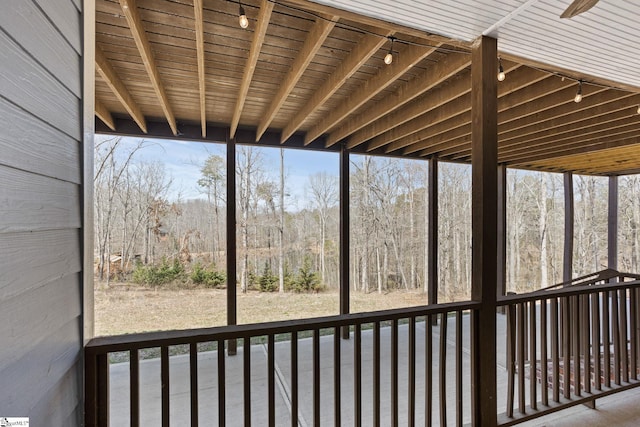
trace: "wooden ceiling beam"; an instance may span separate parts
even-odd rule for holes
[[[250,49],[246,64],[244,68],[243,75],[230,126],[230,137],[234,138],[244,107],[251,82],[256,68],[271,16],[275,3],[269,0],[262,0]]]
[[[567,165],[570,165],[570,170],[576,173],[595,174],[611,174],[611,172],[617,175],[636,174],[640,168],[636,165],[640,164],[640,147],[636,145],[632,144],[621,147],[608,149],[594,152],[559,157],[546,161],[529,164],[539,170],[541,169],[564,172],[569,169]]]
[[[342,121],[381,91],[393,83],[402,75],[437,49],[436,47],[427,47],[415,45],[410,45],[401,52],[391,65],[387,65],[383,64],[379,72],[369,79],[361,86],[344,102],[325,116],[315,125],[308,131],[305,137],[305,143],[310,143]]]
[[[605,137],[586,143],[578,143],[572,146],[562,147],[557,150],[552,154],[547,153],[543,154],[535,154],[530,156],[526,156],[507,164],[510,166],[516,167],[535,164],[535,162],[550,161],[558,158],[593,152],[632,145],[640,144],[640,136],[635,135],[630,137],[615,138]]]
[[[571,83],[562,80],[554,76],[551,76],[546,79],[540,81],[514,93],[512,93],[499,100],[499,135],[504,124],[503,119],[504,115],[509,116],[511,112],[519,107],[529,105],[538,105],[539,99],[543,104],[545,100]],[[423,150],[419,153],[424,156],[428,156],[436,152],[444,156],[448,156],[459,155],[461,148],[470,154],[470,146],[467,146],[469,141],[470,133],[470,129],[465,132],[457,131],[442,135],[437,136],[428,140],[424,139],[405,150],[405,153],[410,153],[419,147]]]
[[[640,95],[636,95],[626,92],[613,91],[608,97],[603,94],[585,96],[579,105],[572,101],[562,108],[554,108],[532,119],[523,118],[516,130],[511,128],[514,126],[506,126],[501,135],[504,146],[514,145],[521,141],[533,139],[557,133],[559,129],[574,129],[567,126],[586,120],[596,121],[599,117],[636,105],[640,100]],[[601,87],[595,89],[601,92]],[[524,127],[522,123],[528,123]]]
[[[206,74],[205,65],[204,36],[203,4],[204,0],[194,0],[194,18],[196,41],[197,64],[198,72],[199,99],[200,103],[200,116],[202,136],[206,137],[207,120],[206,117],[206,83],[205,78]]]
[[[105,105],[101,103],[98,99],[95,99],[95,113],[98,118],[106,125],[111,129],[115,131],[115,124],[112,116],[110,112]]]
[[[136,0],[119,0],[124,15],[126,19],[148,75],[161,107],[172,131],[176,136],[178,132],[175,117],[168,99],[155,62],[153,53],[137,8]]]
[[[433,142],[428,139],[463,126],[465,132],[470,133],[471,109],[470,98],[461,98],[462,100],[457,116],[452,111],[432,112],[409,123],[402,136],[396,129],[394,136],[385,134],[373,139],[371,143],[378,143],[390,144],[385,151],[390,152],[404,148],[403,154],[410,154],[426,148]],[[529,102],[532,97],[541,96],[556,88],[548,74],[527,68],[521,68],[509,74],[513,77],[498,85],[498,106],[499,112],[523,103]],[[434,143],[442,143],[442,139]]]
[[[358,116],[347,121],[328,136],[327,144],[333,144],[350,135],[346,148],[350,149],[390,129],[414,118],[425,111],[425,106],[422,107],[422,112],[418,113],[420,104],[416,104],[413,109],[398,109],[443,82],[454,76],[469,66],[470,62],[470,55],[462,54],[449,54],[435,65],[427,69],[418,76],[402,85],[393,96],[388,97],[373,106]]]
[[[388,41],[384,38],[376,35],[366,34],[356,44],[355,48],[347,56],[338,66],[334,72],[323,83],[314,93],[304,107],[300,109],[293,119],[284,128],[282,134],[282,142],[286,141],[301,125],[307,117],[320,107],[359,69]],[[392,33],[385,33],[386,37]]]
[[[551,139],[558,141],[562,140],[564,135],[570,135],[576,131],[581,132],[586,128],[593,126],[602,126],[622,118],[632,117],[637,120],[637,106],[640,99],[640,95],[630,96],[626,99],[620,100],[617,102],[603,105],[564,116],[560,117],[556,117],[538,124],[526,128],[522,128],[523,132],[519,134],[512,132],[507,133],[501,136],[501,146],[505,149],[517,148],[517,147],[540,141],[541,142]],[[537,129],[537,131],[532,131],[532,129]]]
[[[599,118],[630,107],[635,108],[640,101],[640,96],[632,93],[610,90],[595,86],[585,86],[585,95],[581,103],[576,104],[571,97],[567,100],[566,95],[573,95],[573,88],[558,92],[552,96],[560,100],[564,98],[565,104],[507,123],[502,123],[502,115],[499,127],[499,146],[503,152],[511,146],[529,145],[535,138],[558,134],[558,129],[569,131],[574,131],[577,127],[570,127],[571,124],[580,122],[586,119],[603,120]],[[455,154],[454,158],[460,160],[468,160],[470,155],[470,148],[467,147],[460,151],[443,150],[441,155],[451,155]],[[459,146],[464,145],[466,141],[461,138],[451,144]],[[507,110],[504,115],[508,116],[514,110]],[[548,97],[540,101],[544,103],[548,101]],[[554,95],[562,95],[565,97],[558,97]]]
[[[583,119],[589,107],[605,100],[610,102],[610,98],[601,98],[599,92],[606,90],[599,87],[591,87],[580,105],[576,105],[572,98],[555,98],[560,102],[566,102],[557,107],[537,113],[529,117],[524,117],[505,124],[500,116],[500,125],[498,125],[499,145],[500,149],[504,151],[511,143],[511,138],[523,138],[525,147],[542,132],[543,133],[550,129],[563,128]],[[455,160],[466,161],[471,160],[471,148],[468,146],[469,142],[468,137],[470,133],[462,135],[449,135],[451,139],[437,138],[428,141],[433,145],[419,153],[423,155],[431,155],[435,149],[441,155]],[[589,117],[605,115],[612,111],[612,104],[608,103],[590,112]],[[523,121],[531,121],[532,116],[537,123],[535,125],[523,126],[516,123]],[[513,110],[508,108],[505,112],[505,119],[510,119],[509,115]],[[510,127],[517,127],[519,130],[509,131]],[[572,96],[574,88],[569,88]],[[558,92],[566,94],[567,90]],[[570,110],[574,113],[567,114]]]
[[[137,104],[115,71],[99,46],[96,46],[95,51],[96,70],[114,94],[143,132],[147,134],[147,127],[145,117]]]
[[[400,148],[407,146],[408,138],[417,133],[421,135],[428,131],[431,135],[436,135],[459,127],[471,122],[471,95],[470,91],[461,96],[433,110],[387,132],[374,138],[369,142],[368,149],[385,146],[385,152],[390,153]]]
[[[309,64],[319,50],[339,19],[337,15],[318,18],[309,32],[301,49],[291,66],[288,74],[280,85],[277,93],[264,114],[258,126],[256,137],[258,142],[268,127],[307,68]]]
[[[586,127],[583,129],[573,131],[572,134],[561,137],[556,140],[552,137],[537,141],[532,141],[531,144],[522,145],[501,151],[501,160],[508,162],[524,155],[528,155],[549,150],[554,150],[576,143],[585,142],[609,136],[613,138],[619,135],[640,130],[640,124],[636,118],[628,115],[628,117],[608,123]]]

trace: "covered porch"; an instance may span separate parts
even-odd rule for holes
[[[548,25],[569,38],[577,24],[560,24],[561,6],[523,2],[505,15],[496,4],[484,11],[495,20],[480,33],[465,37],[432,26],[430,31],[343,9],[304,1],[221,2],[96,1],[95,93],[96,133],[220,142],[227,145],[227,171],[236,170],[236,148],[242,144],[330,151],[340,154],[340,316],[253,325],[236,325],[236,285],[227,286],[227,327],[199,330],[175,331],[93,339],[86,345],[86,425],[106,425],[124,414],[127,401],[132,425],[192,423],[215,419],[219,425],[298,425],[327,423],[363,425],[436,424],[510,425],[583,403],[637,386],[638,341],[637,276],[621,274],[590,277],[573,286],[522,296],[506,296],[506,168],[561,172],[565,178],[565,230],[563,274],[567,286],[573,279],[573,173],[609,176],[609,268],[617,269],[617,176],[640,172],[638,82],[627,71],[633,61],[625,43],[608,47],[626,54],[614,79],[597,62],[584,65],[567,53],[567,43],[554,46],[571,61],[518,49],[517,29]],[[351,154],[410,157],[429,161],[429,258],[426,306],[358,314],[349,313],[350,271],[349,246],[349,170]],[[470,301],[438,304],[438,190],[438,163],[444,161],[471,163],[473,170],[473,246],[472,293]],[[227,277],[237,278],[236,223],[227,221]],[[604,14],[625,29],[634,25],[627,17],[604,6],[580,17],[588,26]],[[237,218],[236,175],[227,173],[227,218]],[[109,364],[109,352],[129,351],[129,368]],[[159,348],[160,359],[150,363],[139,360],[139,349]],[[187,345],[188,356],[169,357],[173,346]],[[154,364],[158,369],[151,383],[143,375]],[[211,344],[211,352],[197,353],[198,345]],[[443,16],[450,11],[444,3],[439,6]],[[249,19],[238,26],[238,14]],[[213,397],[216,406],[202,405]]]

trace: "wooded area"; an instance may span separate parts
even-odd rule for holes
[[[178,266],[188,273],[218,272],[224,283],[225,249],[226,163],[224,154],[212,154],[193,165],[201,177],[194,183],[202,197],[183,199],[173,187],[175,182],[162,161],[147,158],[144,148],[160,142],[142,141],[123,143],[124,139],[98,137],[95,150],[95,233],[96,273],[100,280],[133,280],[132,272],[145,266]],[[237,210],[238,284],[243,292],[249,289],[305,291],[339,287],[339,201],[337,167],[307,175],[303,195],[288,193],[295,183],[287,176],[286,149],[237,146]],[[350,195],[351,287],[355,291],[384,293],[396,290],[425,290],[427,281],[428,185],[428,161],[355,155],[351,157]],[[518,170],[507,170],[507,291],[523,292],[561,282],[564,226],[564,192],[562,175]],[[466,299],[470,296],[471,258],[471,166],[440,161],[439,166],[439,302]],[[573,277],[607,267],[607,216],[608,178],[574,175],[575,221]],[[635,175],[619,179],[619,225],[618,268],[623,271],[637,271],[640,254],[640,177]],[[304,276],[313,284],[303,289],[292,284]]]

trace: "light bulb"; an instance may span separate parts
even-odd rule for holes
[[[386,65],[390,65],[393,61],[393,47],[395,39],[395,37],[389,35],[388,39],[391,42],[389,50],[387,54],[384,58],[384,62]]]
[[[638,114],[640,114],[640,106],[639,104],[637,111]]]
[[[239,24],[241,28],[245,29],[248,27],[249,23],[247,16],[242,5],[240,5],[239,10]]]
[[[502,82],[503,81],[505,80],[506,76],[502,65],[500,60],[499,65],[499,71],[497,77],[498,81]]]
[[[580,80],[579,85],[579,86],[576,94],[574,98],[574,102],[577,103],[581,102],[582,98],[583,98],[582,93],[582,83]]]

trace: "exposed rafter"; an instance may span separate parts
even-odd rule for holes
[[[458,111],[458,115],[445,113],[439,116],[427,126],[417,126],[422,128],[404,136],[390,145],[388,149],[395,149],[406,147],[403,153],[408,154],[440,144],[450,139],[471,134],[471,111],[470,104],[468,100]],[[514,77],[500,85],[498,91],[499,95],[498,110],[502,112],[526,103],[535,98],[558,90],[567,84],[552,76],[535,70],[525,68],[519,73],[514,71]],[[438,137],[434,142],[433,137]]]
[[[620,138],[606,136],[584,143],[580,142],[569,146],[557,146],[553,153],[543,152],[545,153],[532,153],[532,154],[507,164],[519,165],[523,166],[529,164],[543,161],[552,163],[555,159],[566,156],[571,156],[579,154],[583,154],[632,145],[636,145],[637,150],[640,143],[640,137],[637,136],[637,130],[634,136],[628,136]]]
[[[309,143],[316,139],[342,121],[349,115],[391,84],[398,78],[434,51],[436,47],[428,47],[411,45],[400,54],[397,60],[390,65],[383,68],[375,75],[371,78],[354,94],[320,121],[308,131],[305,137],[305,143]]]
[[[230,136],[232,139],[235,135],[244,106],[249,88],[254,74],[271,16],[275,3],[269,0],[262,0],[254,34],[247,62],[244,68],[242,79],[230,127]]]
[[[115,130],[115,124],[112,116],[108,109],[97,99],[95,99],[95,112],[96,116],[112,130]]]
[[[194,12],[196,44],[198,75],[198,80],[200,104],[200,117],[202,133],[202,137],[206,137],[206,129],[207,125],[206,112],[206,101],[205,62],[204,39],[203,5],[203,0],[194,0]]]
[[[348,121],[329,135],[328,144],[336,143],[347,136],[351,135],[347,144],[347,148],[352,148],[416,116],[406,115],[408,109],[404,109],[398,114],[389,114],[446,80],[457,74],[470,65],[470,55],[459,54],[448,56],[432,67],[428,68],[420,75],[402,85],[393,97],[389,97],[378,103],[353,119]],[[404,117],[402,122],[397,121],[400,115]],[[362,128],[371,124],[366,129]],[[425,113],[423,109],[420,114]]]
[[[434,35],[305,0],[288,0],[284,3],[262,0],[247,4],[251,22],[249,30],[238,26],[238,2],[223,2],[211,9],[207,0],[173,1],[136,0],[108,0],[96,0],[96,42],[105,52],[98,52],[96,126],[101,132],[169,138],[221,142],[232,136],[237,143],[317,149],[334,152],[345,148],[352,153],[417,158],[436,157],[443,161],[469,162],[471,158],[470,43]],[[618,174],[640,170],[640,155],[631,154],[626,146],[640,130],[638,88],[619,89],[624,85],[502,53],[494,71],[486,70],[486,76],[494,75],[498,81],[498,106],[499,162],[537,170],[582,171],[597,174]],[[387,66],[383,60],[391,34],[396,38],[394,62]],[[165,117],[169,107],[180,124],[179,136]],[[583,102],[573,102],[579,80],[583,83]],[[594,150],[616,159],[585,155]],[[507,73],[505,79],[497,78],[500,64]]]
[[[603,123],[615,120],[616,114],[621,110],[633,108],[629,113],[635,118],[634,111],[640,97],[627,92],[611,91],[595,86],[586,86],[585,91],[585,97],[580,104],[574,103],[571,97],[573,93],[573,87],[561,90],[546,97],[540,103],[529,103],[505,110],[501,114],[499,129],[500,143],[500,156],[504,156],[512,146],[523,145],[529,149],[533,149],[533,139],[546,136],[553,135],[552,140],[559,143],[560,135],[567,130],[577,133],[581,136],[586,137],[586,130],[571,125],[586,119]],[[445,144],[433,145],[419,154],[428,155],[436,150],[440,153],[454,159],[466,160],[471,154],[467,147],[469,135],[465,133],[454,139],[449,138]],[[526,115],[518,115],[518,111],[525,105],[533,105],[539,109]],[[552,108],[545,108],[553,99],[557,102]],[[431,140],[432,144],[438,140]],[[527,154],[525,149],[522,153]]]
[[[100,48],[96,46],[95,52],[96,70],[104,80],[111,90],[143,132],[147,133],[147,128],[145,118],[140,109],[121,80],[118,76]]]
[[[334,27],[339,18],[338,16],[319,17],[306,38],[303,46],[293,63],[288,74],[280,85],[278,91],[267,110],[264,114],[257,130],[257,141],[262,136],[286,100],[291,91],[295,86],[307,67]]]
[[[168,99],[155,62],[153,53],[141,20],[137,7],[136,0],[119,0],[122,8],[123,13],[127,21],[137,47],[159,102],[171,129],[174,135],[178,134],[175,117]]]
[[[376,35],[365,35],[357,42],[355,48],[315,92],[303,108],[301,108],[295,116],[284,129],[282,133],[282,142],[286,141],[300,126],[306,118],[320,107],[374,54],[386,43],[385,39]]]

